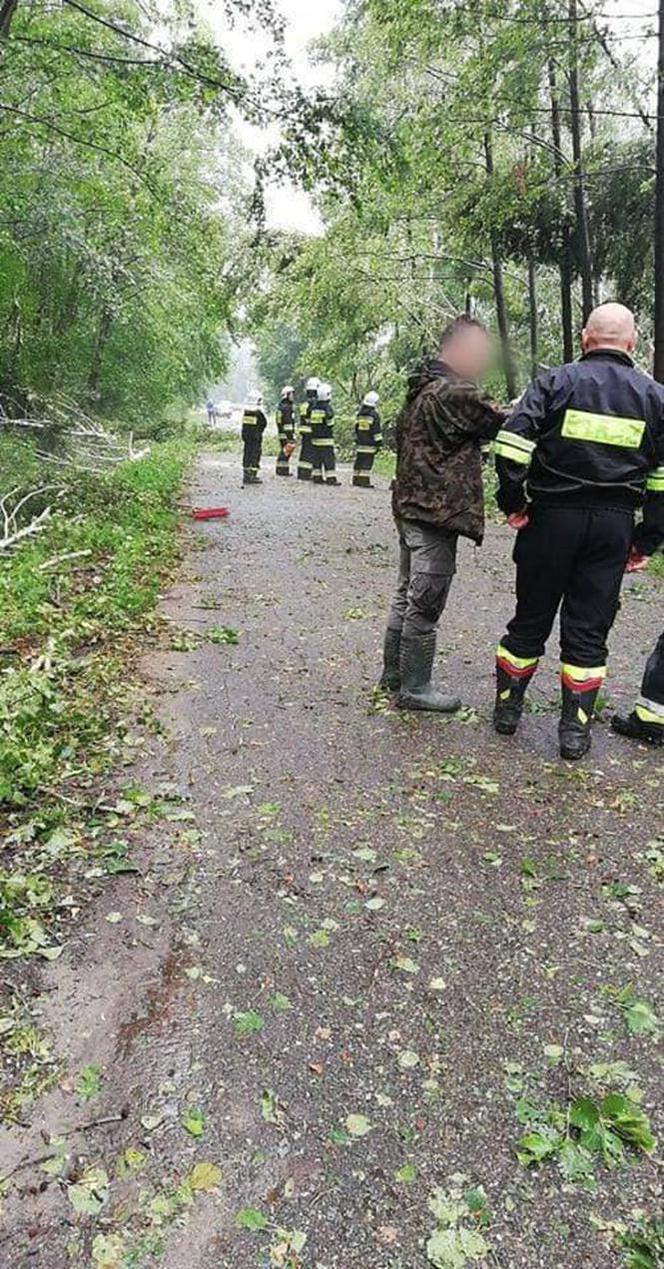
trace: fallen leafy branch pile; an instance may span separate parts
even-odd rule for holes
[[[0,957],[10,960],[31,952],[53,960],[62,949],[61,932],[70,917],[72,879],[82,879],[91,863],[110,853],[109,873],[121,870],[124,862],[105,840],[108,816],[98,781],[127,751],[127,666],[136,651],[136,638],[153,628],[158,588],[178,549],[176,501],[190,453],[188,442],[158,443],[149,455],[102,475],[71,474],[58,508],[43,533],[0,562],[0,802],[4,847],[0,870]]]

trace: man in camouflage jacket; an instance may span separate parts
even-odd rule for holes
[[[479,321],[460,316],[445,330],[438,358],[428,362],[410,378],[406,401],[397,422],[397,470],[393,490],[393,507],[400,547],[398,586],[389,612],[381,687],[398,693],[397,704],[402,708],[452,712],[460,706],[459,698],[442,695],[430,683],[436,648],[436,628],[447,599],[455,569],[458,536],[465,536],[480,545],[484,532],[484,506],[481,447],[494,438],[504,422],[504,412],[482,394],[475,383],[488,367],[491,350],[488,332]]]

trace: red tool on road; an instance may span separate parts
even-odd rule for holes
[[[199,521],[204,520],[226,518],[229,514],[229,507],[214,507],[212,508],[191,508],[191,514],[192,518]]]

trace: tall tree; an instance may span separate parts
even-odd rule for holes
[[[657,381],[664,382],[664,0],[659,0],[659,15],[657,103],[656,180],[656,193],[654,235],[654,325],[655,331],[654,374]]]

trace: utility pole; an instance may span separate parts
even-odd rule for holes
[[[653,371],[654,377],[660,382],[664,382],[664,0],[659,0],[658,88],[657,97],[656,186],[654,233],[654,327],[655,334],[654,363]]]
[[[8,35],[13,17],[18,4],[18,0],[0,0],[0,39],[5,39]]]
[[[578,15],[577,0],[569,0],[568,7],[569,39],[569,65],[568,69],[570,104],[570,123],[574,168],[574,199],[577,225],[579,260],[582,290],[583,319],[586,320],[594,304],[592,268],[592,257],[582,147],[582,129],[579,84],[578,45]]]

